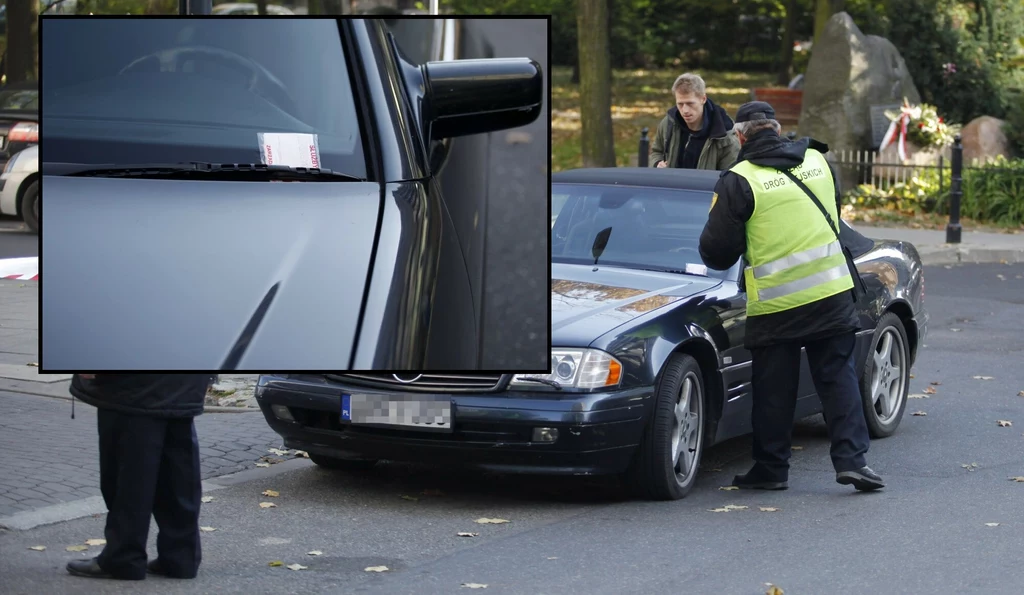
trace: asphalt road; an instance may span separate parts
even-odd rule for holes
[[[768,493],[718,490],[749,465],[749,440],[743,437],[710,449],[692,495],[679,502],[630,501],[615,482],[598,478],[525,478],[392,464],[360,476],[327,472],[310,465],[211,493],[216,499],[203,507],[201,524],[217,530],[203,535],[203,565],[197,581],[150,580],[129,584],[71,578],[62,570],[66,559],[98,552],[69,553],[65,547],[103,536],[101,516],[0,535],[0,576],[8,593],[258,593],[464,593],[463,583],[487,584],[486,593],[545,594],[705,593],[762,594],[770,581],[788,594],[1020,593],[1024,578],[1024,484],[1008,480],[1024,474],[1024,371],[1024,265],[972,265],[926,268],[927,305],[933,321],[915,368],[910,392],[917,394],[938,381],[928,399],[912,399],[898,433],[872,444],[868,462],[889,481],[885,490],[865,495],[834,483],[824,426],[817,417],[798,423],[789,491]],[[724,513],[708,512],[727,503],[750,508]],[[267,564],[277,561],[308,566],[299,572]],[[476,524],[483,517],[509,520],[507,524]],[[388,572],[367,572],[364,568],[384,565]],[[281,493],[275,498],[260,496],[267,488]],[[274,501],[276,508],[260,509],[260,501]],[[477,537],[458,537],[457,532],[478,532]],[[48,546],[44,553],[26,549],[36,545]]]
[[[0,259],[21,257],[38,256],[39,236],[29,231],[22,220],[14,217],[0,217]]]

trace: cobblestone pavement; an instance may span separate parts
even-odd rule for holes
[[[99,495],[98,446],[95,408],[80,402],[75,405],[75,419],[71,420],[71,402],[67,400],[5,392],[0,392],[0,505],[0,517],[61,503]],[[201,447],[202,474],[204,479],[253,468],[259,458],[268,454],[268,448],[281,448],[281,440],[268,426],[260,412],[238,413],[206,413],[195,420]]]

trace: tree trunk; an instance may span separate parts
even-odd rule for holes
[[[581,138],[583,167],[615,167],[615,159],[611,115],[611,78],[610,57],[608,48],[609,30],[607,3],[601,0],[580,0],[577,15],[578,57],[580,76],[581,123],[582,131]]]
[[[5,66],[7,83],[23,82],[38,79],[38,19],[39,3],[33,0],[16,0],[8,3],[7,34],[7,44]]]
[[[257,9],[258,15],[267,15],[267,0],[256,0]]]
[[[794,49],[797,4],[796,0],[786,0],[785,7],[785,13],[784,32],[780,52],[779,71],[777,82],[780,85],[788,85],[792,75],[792,64]]]
[[[845,0],[816,0],[815,7],[815,11],[814,42],[818,40],[820,35],[826,27],[829,20],[833,15],[844,10],[845,6]]]

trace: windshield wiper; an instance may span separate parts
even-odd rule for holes
[[[696,270],[678,269],[664,267],[666,268],[643,268],[639,270],[658,272],[664,272],[676,274],[680,274],[704,277],[708,277],[709,275],[705,273],[697,272]]]
[[[82,177],[169,179],[211,180],[226,181],[320,181],[324,182],[365,181],[364,179],[327,169],[323,169],[259,164],[226,164],[191,162],[190,163],[116,164],[75,164],[61,163],[43,164],[43,174]]]
[[[541,383],[552,387],[559,391],[562,390],[561,384],[556,381],[542,378],[530,377],[524,377],[519,379],[520,381],[525,382],[532,382]]]

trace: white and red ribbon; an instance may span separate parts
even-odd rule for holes
[[[906,145],[907,127],[916,109],[911,107],[905,98],[904,103],[896,120],[893,120],[882,142],[879,151],[883,150],[893,141],[898,129],[899,133],[897,144],[898,155],[902,161],[906,161],[907,157],[906,150]]]
[[[0,278],[4,279],[25,280],[38,280],[38,257],[30,257],[28,258],[22,258],[0,259]]]

